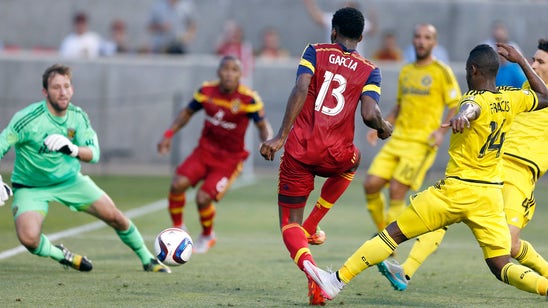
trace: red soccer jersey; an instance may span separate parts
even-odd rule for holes
[[[354,147],[355,112],[362,95],[368,95],[378,102],[380,97],[380,87],[381,79],[380,70],[370,62],[355,51],[347,50],[344,46],[337,44],[316,44],[307,46],[301,58],[297,75],[304,73],[313,74],[304,105],[296,119],[285,145],[285,152],[305,164],[330,167],[351,158]]]
[[[189,103],[189,108],[196,110],[204,109],[205,113],[205,122],[199,142],[200,147],[214,154],[219,159],[226,157],[246,159],[249,153],[245,148],[244,138],[250,118],[257,122],[263,119],[264,115],[264,106],[262,101],[258,94],[249,88],[243,85],[239,85],[237,90],[232,93],[227,94],[220,91],[219,81],[205,82],[195,94],[193,100]]]

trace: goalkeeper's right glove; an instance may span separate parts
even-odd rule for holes
[[[0,206],[3,206],[8,199],[9,199],[9,197],[13,195],[12,189],[7,184],[3,182],[2,177],[0,174]]]

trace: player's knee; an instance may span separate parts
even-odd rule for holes
[[[511,255],[514,259],[519,254],[521,247],[521,240],[518,238],[512,238],[511,253]]]
[[[204,208],[210,205],[213,200],[213,199],[209,194],[202,190],[199,190],[196,195],[196,202],[199,208]]]
[[[505,255],[503,256],[502,256],[491,258],[486,259],[486,262],[489,268],[492,273],[497,279],[502,281],[501,276],[502,270],[506,264],[510,263],[510,257],[509,255]]]
[[[172,180],[170,191],[172,193],[182,193],[186,191],[191,185],[190,181],[185,177],[179,176],[175,176]]]
[[[375,179],[374,177],[368,176],[365,181],[363,185],[365,193],[368,194],[374,194],[379,193],[382,188],[385,184]]]

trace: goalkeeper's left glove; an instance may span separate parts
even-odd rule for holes
[[[51,151],[57,151],[62,153],[73,157],[77,157],[79,151],[79,147],[71,142],[68,138],[62,135],[58,134],[52,134],[47,137],[44,142],[47,148]]]
[[[12,189],[7,184],[3,182],[2,177],[0,174],[0,206],[3,206],[8,199],[9,199],[9,197],[13,195]]]

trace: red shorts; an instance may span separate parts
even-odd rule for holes
[[[338,167],[328,167],[307,165],[300,162],[286,153],[285,152],[281,158],[279,173],[278,194],[279,202],[286,197],[300,197],[301,202],[296,207],[302,205],[306,200],[311,192],[314,188],[314,180],[315,176],[328,177],[332,177],[352,170],[358,167],[360,159],[360,151],[354,146],[354,159],[347,162],[341,162]],[[286,206],[291,206],[286,202],[282,202]]]
[[[204,180],[200,189],[208,194],[214,201],[219,201],[226,191],[241,172],[243,165],[243,160],[239,158],[225,157],[218,157],[213,154],[198,147],[178,166],[175,173],[180,176],[187,177],[194,188],[200,180]]]

